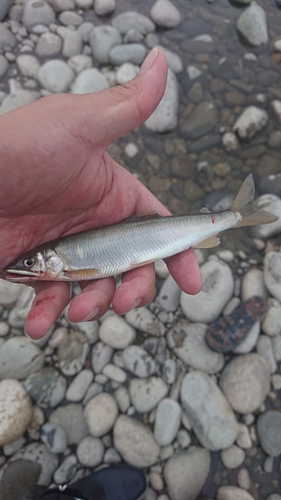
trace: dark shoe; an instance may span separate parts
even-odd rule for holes
[[[40,498],[48,498],[48,494],[60,491],[62,496],[70,498],[78,498],[82,500],[137,500],[141,498],[146,489],[146,479],[144,474],[139,468],[123,464],[114,466],[106,467],[84,478],[79,480],[67,487],[62,491],[57,488],[48,491]]]

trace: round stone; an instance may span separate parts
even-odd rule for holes
[[[36,46],[35,51],[38,55],[43,57],[52,56],[59,53],[61,50],[62,46],[62,42],[61,38],[57,35],[53,33],[45,33],[40,36]]]
[[[136,410],[141,413],[145,413],[150,411],[155,408],[160,401],[167,395],[168,391],[168,386],[164,383],[162,379],[158,377],[151,377],[146,379],[132,379],[129,385],[129,391],[132,403]]]
[[[14,337],[7,340],[0,349],[0,379],[7,378],[12,378],[20,380],[25,378],[33,372],[35,372],[41,369],[44,363],[44,354],[38,346],[29,339],[24,337]]]
[[[91,436],[87,436],[78,444],[77,449],[77,456],[80,463],[86,467],[95,467],[102,462],[105,449],[103,442],[99,439]]]
[[[216,500],[254,500],[254,497],[244,489],[234,486],[222,486],[217,490]]]
[[[94,68],[90,68],[84,70],[79,73],[74,82],[71,90],[73,94],[84,94],[93,92],[97,92],[103,90],[108,89],[108,83],[105,77],[98,69]]]
[[[261,445],[263,449],[268,455],[272,457],[278,457],[281,453],[281,412],[274,410],[269,410],[259,416],[257,423],[257,429],[258,435]]]
[[[275,297],[280,303],[281,299],[281,253],[272,251],[267,253],[264,258],[264,278],[265,284],[268,290],[274,298]]]
[[[27,77],[36,79],[37,77],[38,72],[40,68],[40,64],[37,58],[36,57],[29,54],[22,54],[17,57],[16,62],[17,65],[22,75]]]
[[[169,398],[164,398],[159,404],[157,408],[156,413],[154,431],[154,435],[156,440],[161,446],[165,446],[170,444],[175,438],[179,429],[181,418],[181,407],[178,402],[173,400]]]
[[[32,417],[32,403],[26,392],[20,382],[7,378],[0,382],[0,446],[3,446],[13,442],[21,436],[25,431]]]
[[[63,428],[55,424],[51,423],[45,423],[41,428],[41,440],[52,453],[62,453],[66,450],[67,446],[67,437],[65,432]]]
[[[52,92],[57,93],[66,92],[74,79],[75,76],[74,73],[68,65],[64,61],[60,60],[53,59],[43,64],[39,70],[38,74],[38,78],[41,85],[46,89]]]
[[[115,349],[123,349],[127,347],[132,344],[135,338],[136,334],[135,329],[130,326],[122,317],[115,315],[111,315],[103,321],[100,327],[99,332],[99,336],[102,341],[106,344],[110,346]]]
[[[72,403],[67,405],[62,406],[54,410],[51,414],[49,418],[50,422],[60,426],[65,430],[67,437],[68,445],[77,444],[85,437],[89,434],[86,421],[84,417],[82,405]]]
[[[179,25],[181,21],[181,15],[180,13],[173,3],[168,0],[157,0],[152,7],[150,11],[150,15],[152,20],[159,26],[166,28],[173,28]]]
[[[118,414],[118,408],[117,404],[115,400],[110,394],[106,393],[100,393],[89,401],[86,406],[84,412],[85,416],[89,429],[90,433],[95,437],[99,437],[105,434],[110,431],[113,426]]]
[[[221,454],[221,459],[222,461],[224,466],[229,469],[234,469],[240,467],[244,461],[245,457],[245,453],[242,449],[235,445],[234,445],[229,448],[222,451]]]
[[[44,0],[39,1],[37,0],[28,0],[25,4],[22,17],[22,22],[25,27],[29,30],[34,26],[39,24],[48,25],[55,22],[55,13],[51,6]]]
[[[123,352],[123,358],[125,365],[125,367],[138,377],[144,378],[148,377],[154,373],[156,368],[156,364],[153,358],[141,347],[136,345],[132,345],[125,348]]]
[[[250,413],[256,411],[262,404],[270,388],[270,372],[267,364],[263,357],[256,353],[246,354],[247,355],[238,356],[229,362],[223,371],[220,380],[220,386],[224,394],[228,400],[231,406],[236,412],[244,414]]]

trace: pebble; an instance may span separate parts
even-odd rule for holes
[[[32,417],[32,403],[21,383],[16,380],[11,379],[8,377],[1,381],[0,382],[0,446],[6,445],[11,443],[20,437],[24,433],[28,426]]]
[[[61,371],[64,375],[69,376],[75,375],[80,372],[85,362],[89,349],[89,345],[87,341],[86,337],[82,332],[76,331],[71,331],[66,338],[65,338],[60,342],[57,353],[58,357],[58,364]]]
[[[64,37],[62,51],[63,57],[67,58],[71,57],[75,55],[79,55],[82,50],[83,44],[81,37],[77,31],[71,30],[67,30],[67,32]]]
[[[68,445],[77,444],[85,437],[86,437],[89,433],[86,421],[84,417],[82,405],[78,404],[71,403],[63,406],[59,407],[52,412],[49,418],[49,421],[54,424],[58,425],[64,429],[66,433]]]
[[[117,402],[119,409],[122,413],[126,413],[128,410],[130,406],[130,397],[129,392],[127,388],[123,386],[119,386],[114,393],[114,396]]]
[[[52,453],[62,453],[66,451],[67,445],[67,437],[64,429],[57,425],[50,423],[45,423],[41,428],[41,440]]]
[[[263,261],[264,269],[264,281],[267,288],[273,297],[275,297],[280,303],[281,299],[281,253],[272,251],[266,254]]]
[[[11,378],[20,380],[25,378],[32,373],[41,369],[44,363],[44,354],[31,340],[24,337],[14,337],[5,341],[0,350],[0,379],[7,378]]]
[[[112,447],[111,447],[106,450],[106,451],[103,458],[104,463],[113,464],[121,463],[122,459],[118,452]]]
[[[175,74],[181,73],[183,70],[183,63],[180,57],[174,52],[161,45],[157,44],[154,46],[158,46],[159,49],[163,51],[167,60],[168,66]]]
[[[90,33],[89,40],[93,53],[94,60],[101,64],[108,64],[110,60],[110,52],[112,48],[121,44],[122,40],[121,36],[118,30],[114,26],[102,25],[94,27]]]
[[[34,26],[39,24],[48,25],[55,22],[55,13],[53,9],[45,0],[41,0],[38,5],[38,0],[28,0],[24,6],[22,17],[22,22],[25,27],[30,31]]]
[[[77,402],[81,401],[84,397],[89,387],[93,380],[94,375],[92,371],[88,369],[84,369],[76,376],[69,386],[66,393],[66,398],[68,401]]]
[[[270,388],[270,372],[267,364],[263,357],[255,353],[252,353],[244,355],[238,356],[230,361],[224,369],[221,375],[220,382],[220,386],[223,392],[234,411],[244,414],[250,413],[256,411],[262,404]]]
[[[103,374],[110,379],[118,383],[122,383],[126,382],[127,378],[127,375],[125,371],[118,367],[113,364],[107,364],[103,369]]]
[[[160,291],[158,295],[158,302],[162,308],[169,312],[173,312],[176,311],[179,305],[181,290],[180,288],[171,275],[169,275],[165,280],[161,287]]]
[[[3,0],[1,1],[0,10],[0,22],[4,19],[9,10],[12,6],[14,2],[13,0]]]
[[[217,122],[218,117],[217,110],[213,102],[209,101],[204,101],[197,105],[193,113],[189,117],[185,123],[181,126],[181,130],[184,136],[190,139],[196,140],[212,131],[214,127]]]
[[[249,493],[245,490],[235,486],[222,486],[217,490],[216,500],[254,500],[254,497]]]
[[[4,76],[8,69],[9,65],[9,64],[6,58],[1,54],[0,55],[0,79]]]
[[[61,24],[65,25],[66,26],[79,26],[83,21],[83,17],[76,13],[76,12],[65,10],[60,14],[58,18]]]
[[[241,466],[245,459],[245,453],[242,449],[235,445],[233,445],[229,448],[221,451],[221,459],[224,466],[228,469],[233,469],[237,468]]]
[[[160,449],[150,429],[138,420],[121,414],[117,419],[114,426],[113,432],[114,446],[126,462],[138,467],[148,467],[158,462]]]
[[[54,472],[58,466],[59,461],[57,455],[50,452],[47,448],[43,443],[34,442],[27,445],[16,453],[12,458],[13,461],[19,460],[21,459],[37,463],[41,466],[41,472],[38,481],[38,485],[49,486],[51,482]]]
[[[239,487],[246,490],[250,489],[251,485],[251,481],[248,470],[244,468],[245,469],[241,468],[243,469],[240,469],[237,475],[237,483]]]
[[[233,295],[234,281],[230,267],[224,262],[220,260],[214,260],[212,259],[202,265],[201,269],[202,279],[202,290],[196,295],[192,296],[182,292],[180,303],[184,314],[189,321],[209,323],[213,321],[217,318]]]
[[[168,391],[168,387],[162,379],[158,377],[151,377],[146,379],[140,379],[134,378],[130,381],[129,388],[129,392],[132,404],[137,411],[141,413],[149,412],[155,408],[161,400],[167,396]]]
[[[136,77],[139,72],[139,66],[137,66],[129,62],[125,62],[119,67],[117,71],[116,76],[117,83],[121,85],[131,80]],[[132,154],[130,150],[134,151],[136,151],[131,149],[133,148],[128,148],[129,144],[133,146],[135,146],[135,145],[131,143],[130,142],[124,149],[127,155],[131,158],[135,156],[135,154],[131,155]],[[135,153],[137,154],[138,151]],[[127,152],[128,150],[129,154]],[[126,149],[127,146],[127,151]],[[138,149],[137,146],[136,147]]]
[[[251,448],[252,444],[252,443],[248,427],[244,424],[242,423],[238,423],[238,435],[236,441],[237,445],[241,448],[243,449],[247,449]]]
[[[206,341],[208,346],[213,350],[217,352],[230,352],[239,346],[244,342],[251,330],[259,319],[265,312],[267,308],[267,302],[261,297],[252,297],[243,304],[236,308],[232,314],[220,317],[209,326],[206,333]]]
[[[275,235],[280,233],[281,227],[281,218],[280,220],[281,212],[281,199],[277,196],[273,194],[264,194],[257,199],[257,204],[258,208],[263,208],[267,210],[273,214],[278,216],[279,220],[276,221],[269,224],[264,225],[260,226],[256,226],[253,230],[254,235],[259,238],[268,238]]]
[[[42,57],[47,57],[52,56],[57,54],[61,51],[62,45],[62,40],[57,34],[48,32],[49,33],[44,33],[39,37],[35,50],[36,54]]]
[[[32,373],[25,379],[24,386],[31,398],[41,407],[49,407],[54,408],[64,399],[67,384],[66,380],[54,367],[45,367],[38,371]]]
[[[11,306],[15,305],[24,288],[24,285],[11,283],[7,281],[1,279],[0,284],[0,305],[5,306],[10,308]]]
[[[75,455],[68,455],[62,462],[59,467],[55,472],[53,477],[55,482],[60,485],[61,484],[63,485],[73,479],[77,469],[77,459]]]
[[[263,449],[268,455],[272,457],[278,457],[281,453],[281,413],[276,410],[270,410],[265,412],[258,417],[257,424],[257,429],[258,435],[261,445]]]
[[[129,311],[125,316],[126,321],[132,326],[137,329],[141,331],[157,337],[163,336],[166,330],[164,324],[150,311],[145,307],[140,307],[140,308]]]
[[[40,67],[40,64],[38,60],[35,56],[27,54],[20,54],[16,59],[16,63],[22,75],[31,78],[37,79],[38,72]]]
[[[281,101],[277,100],[275,100],[271,102],[271,104],[272,108],[275,113],[275,114],[281,124]]]
[[[38,79],[43,88],[52,92],[57,93],[66,92],[69,88],[75,77],[74,73],[70,67],[63,61],[58,59],[54,59],[48,61],[41,66],[38,72]]]
[[[275,390],[280,390],[281,388],[281,375],[277,374],[273,375],[272,374],[271,381],[272,385]]]
[[[150,472],[149,477],[149,481],[152,487],[155,491],[162,491],[164,488],[164,483],[161,474],[160,474],[157,472]]]
[[[79,461],[83,466],[88,467],[95,467],[101,463],[103,459],[105,448],[103,443],[101,439],[90,436],[87,436],[78,444],[77,449],[77,457]]]
[[[99,336],[102,341],[106,344],[110,346],[115,349],[124,349],[134,342],[136,335],[135,329],[130,326],[122,317],[113,314],[105,319],[102,323],[99,329]]]
[[[161,27],[168,28],[174,28],[181,23],[181,15],[179,11],[171,1],[167,0],[157,0],[152,7],[150,11],[150,15],[155,24]]]
[[[247,139],[251,138],[260,130],[265,126],[268,120],[268,115],[266,111],[259,108],[255,106],[248,106],[239,117],[235,123],[233,127],[233,131],[236,132],[240,139]]]
[[[238,428],[235,416],[223,394],[213,380],[206,374],[200,371],[193,371],[186,375],[183,380],[181,388],[181,401],[184,409],[188,417],[191,422],[195,433],[198,439],[203,446],[210,450],[217,450],[227,448],[233,444],[237,437],[238,432]]]
[[[95,374],[102,372],[103,368],[109,363],[112,357],[113,352],[113,348],[110,346],[101,341],[94,345],[92,352],[92,357],[91,361],[93,369]]]
[[[112,25],[118,30],[121,35],[125,35],[129,29],[134,29],[145,35],[155,30],[155,25],[152,20],[145,16],[137,12],[129,11],[120,14],[114,17],[112,21]]]
[[[226,150],[229,151],[233,151],[237,150],[239,146],[239,142],[236,135],[234,133],[230,132],[226,132],[225,134],[224,132],[222,139],[222,143]]]
[[[222,354],[213,352],[206,344],[205,338],[207,327],[207,325],[200,323],[188,323],[187,321],[181,320],[168,332],[167,337],[168,345],[181,360],[187,365],[210,374],[220,371],[224,365],[224,358]]]
[[[80,54],[69,57],[68,64],[73,71],[77,74],[81,73],[83,70],[91,68],[93,66],[93,62],[92,57],[89,56],[84,54]],[[97,323],[95,322],[86,322],[88,323],[84,323],[84,325],[91,325]],[[95,338],[95,333],[97,329],[95,329],[94,336]],[[78,326],[78,329],[82,329],[80,328]],[[87,334],[86,330],[85,333]]]
[[[177,125],[178,119],[179,93],[179,88],[176,76],[173,71],[169,68],[166,88],[163,97],[156,109],[151,115],[145,122],[145,126],[150,130],[161,133],[170,131],[175,129]]]
[[[6,96],[3,100],[1,104],[0,111],[0,115],[7,113],[27,104],[29,104],[39,98],[40,94],[38,92],[21,89],[17,89],[11,93]]]
[[[70,91],[74,94],[85,94],[93,92],[98,92],[104,90],[108,88],[108,83],[105,77],[98,69],[94,68],[88,68],[80,72],[73,83]]]
[[[126,368],[132,372],[135,376],[139,377],[144,378],[148,377],[154,373],[156,368],[156,364],[153,358],[141,347],[136,345],[132,345],[124,349],[123,354],[124,363]]]
[[[267,297],[267,293],[264,282],[263,277],[263,272],[259,269],[252,268],[244,276],[242,281],[241,294],[243,303],[247,301],[252,297],[257,296],[261,298],[266,299]]]
[[[144,45],[137,43],[130,43],[128,44],[116,45],[110,50],[109,57],[109,61],[114,65],[120,65],[126,62],[130,62],[137,65],[141,64],[145,58],[146,54],[146,49]]]
[[[164,476],[168,491],[171,500],[187,500],[187,490],[188,492],[188,500],[195,500],[199,494],[204,484],[210,469],[211,459],[209,451],[198,447],[193,446],[189,450],[176,452],[167,462],[164,469]]]
[[[26,441],[24,437],[22,436],[20,437],[11,443],[3,446],[3,449],[5,456],[10,456],[17,452],[18,451],[25,445]]]
[[[253,2],[248,8],[244,10],[238,19],[237,23],[237,27],[238,31],[242,34],[251,45],[255,46],[259,46],[268,41],[267,25],[265,12],[262,7]]]
[[[164,398],[159,404],[157,408],[156,413],[154,429],[154,435],[156,440],[160,446],[166,446],[172,443],[176,436],[179,429],[180,424],[181,420],[181,407],[178,402],[173,400],[169,398]]]
[[[271,374],[275,372],[277,369],[277,364],[274,355],[273,348],[271,340],[268,336],[264,335],[260,335],[257,341],[256,349],[258,354],[259,354],[264,358],[268,365]]]
[[[90,400],[86,405],[84,412],[85,418],[87,422],[89,430],[91,435],[95,437],[99,437],[104,435],[111,430],[117,417],[118,413],[118,407],[116,402],[113,396],[108,393],[102,392]]]

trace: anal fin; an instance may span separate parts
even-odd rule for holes
[[[193,246],[193,248],[201,248],[199,249],[208,248],[212,248],[217,246],[220,244],[220,240],[218,237],[214,236],[212,236]]]

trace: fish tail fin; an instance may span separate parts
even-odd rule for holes
[[[239,191],[230,208],[230,210],[240,213],[241,219],[237,223],[237,227],[248,226],[252,226],[271,223],[279,219],[279,217],[268,212],[255,206],[253,202],[254,200],[255,188],[253,178],[251,173],[244,181]]]

